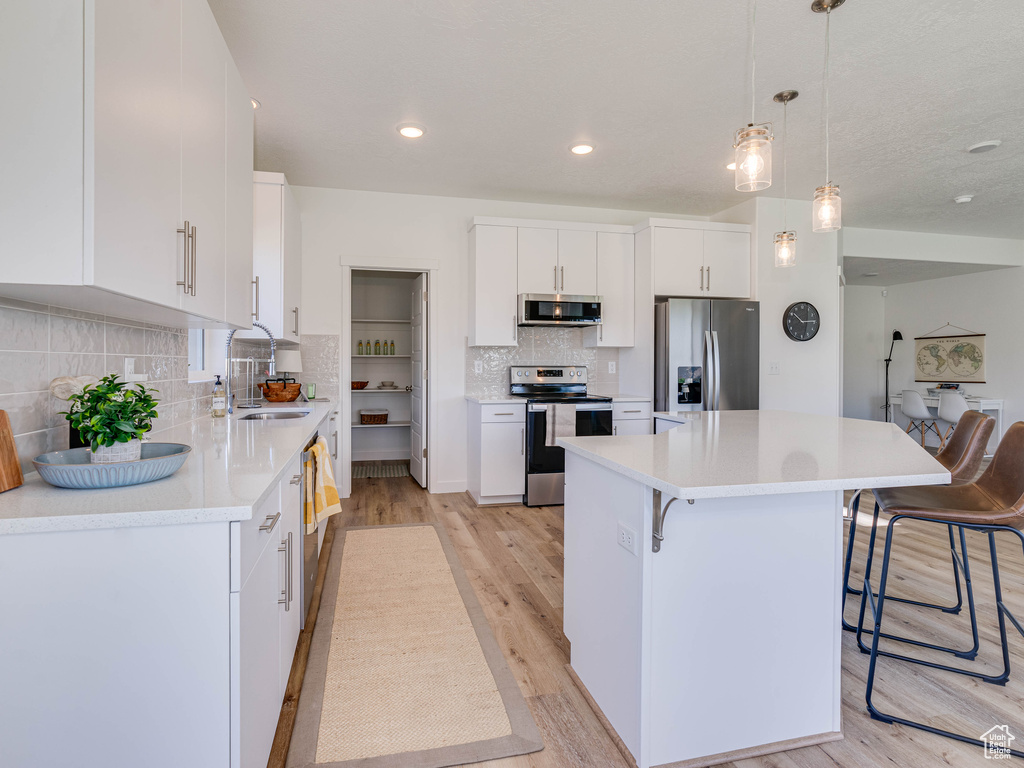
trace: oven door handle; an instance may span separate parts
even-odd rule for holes
[[[582,403],[575,405],[577,412],[612,411],[612,403]],[[528,412],[547,412],[549,404],[537,403],[533,403],[528,406]]]

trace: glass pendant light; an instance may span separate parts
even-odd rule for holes
[[[838,186],[831,181],[829,164],[829,81],[830,27],[830,12],[842,5],[845,0],[813,0],[812,11],[826,14],[826,37],[824,75],[825,141],[826,184],[816,188],[812,206],[812,228],[814,232],[831,232],[841,228],[841,200]]]
[[[734,139],[735,159],[735,188],[739,191],[756,191],[771,187],[772,167],[771,144],[773,137],[771,123],[757,123],[755,119],[756,96],[755,91],[756,62],[754,45],[755,41],[757,0],[753,0],[753,14],[751,30],[751,119],[748,125],[736,131]]]
[[[783,103],[784,107],[783,138],[783,172],[784,194],[784,224],[783,231],[776,233],[774,237],[775,255],[775,268],[789,267],[795,265],[797,233],[788,230],[788,168],[787,164],[788,146],[788,123],[787,119],[788,103],[799,95],[796,90],[786,90],[774,95],[774,101]]]

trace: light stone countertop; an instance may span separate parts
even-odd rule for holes
[[[655,412],[652,414],[654,419],[661,420],[683,424],[693,420],[695,411],[670,411],[668,412]]]
[[[187,462],[172,476],[155,482],[121,488],[97,490],[64,489],[48,485],[34,472],[26,475],[24,485],[0,495],[0,535],[11,534],[229,521],[251,519],[253,509],[276,487],[290,463],[310,439],[322,420],[337,408],[333,403],[317,401],[309,403],[265,404],[261,410],[312,410],[308,416],[300,419],[241,421],[240,417],[259,411],[237,409],[233,415],[220,419],[206,417],[156,433],[152,442],[184,443],[193,447]]]
[[[480,404],[525,404],[525,398],[508,396],[504,397],[479,397],[466,395],[465,400]]]
[[[654,435],[560,438],[557,443],[568,451],[679,499],[713,498],[949,483],[950,475],[938,462],[895,424],[780,411],[761,410],[757,411],[708,411],[680,412],[687,421],[676,428]]]

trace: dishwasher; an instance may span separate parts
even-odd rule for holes
[[[304,628],[318,574],[318,532],[315,528],[311,533],[307,533],[305,520],[306,514],[307,488],[316,489],[316,468],[311,449],[319,437],[317,431],[303,449],[301,456],[301,465],[304,479],[300,484],[300,500],[301,552],[302,574],[300,589],[300,595],[302,606],[302,624]],[[306,477],[307,472],[310,476]]]

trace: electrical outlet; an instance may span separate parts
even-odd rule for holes
[[[617,531],[618,545],[630,552],[632,555],[638,555],[638,536],[636,532],[619,522]]]
[[[780,367],[780,363],[777,361],[769,361],[769,375],[780,375],[781,372]]]
[[[482,361],[478,360],[474,362],[474,370],[475,374],[483,374],[483,366]]]
[[[139,382],[144,382],[149,380],[148,374],[135,374],[135,359],[127,357],[124,360],[124,373],[123,380],[128,383]]]
[[[615,361],[608,361],[608,374],[615,374],[616,372],[617,365]]]

